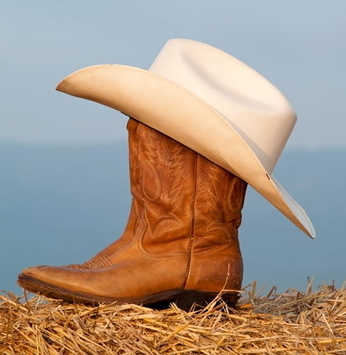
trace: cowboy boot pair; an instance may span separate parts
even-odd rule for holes
[[[247,183],[192,150],[163,134],[131,118],[128,123],[129,139],[131,191],[133,197],[129,219],[123,235],[116,241],[85,263],[62,266],[38,266],[25,269],[19,276],[18,284],[27,290],[72,302],[80,302],[93,304],[101,302],[133,303],[154,306],[164,302],[176,302],[182,309],[189,309],[193,303],[205,305],[221,293],[224,300],[232,306],[237,302],[242,279],[243,268],[238,239],[238,228],[241,222],[241,215]]]

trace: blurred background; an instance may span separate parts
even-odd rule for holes
[[[130,200],[128,176],[126,117],[106,107],[62,94],[54,90],[57,83],[70,73],[86,66],[105,63],[125,64],[147,69],[167,40],[171,38],[189,38],[208,43],[222,49],[248,64],[272,81],[288,98],[298,115],[297,125],[274,172],[275,176],[285,188],[307,211],[315,226],[318,238],[311,240],[289,222],[267,202],[250,188],[247,196],[240,236],[245,266],[244,285],[256,280],[259,285],[276,286],[282,291],[288,288],[305,289],[308,278],[315,278],[314,284],[333,283],[339,288],[346,278],[345,198],[346,148],[345,66],[346,58],[346,3],[342,0],[327,1],[315,0],[280,2],[274,0],[214,1],[197,0],[166,2],[155,0],[143,1],[137,0],[96,2],[85,0],[66,1],[39,0],[32,2],[14,0],[0,3],[1,62],[0,129],[0,289],[22,294],[16,283],[17,274],[25,267],[40,264],[57,265],[84,261],[121,235],[126,222]]]

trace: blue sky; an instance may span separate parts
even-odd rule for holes
[[[126,139],[125,125],[127,120],[113,110],[59,93],[54,90],[57,83],[70,73],[85,66],[104,63],[116,63],[148,68],[163,45],[170,38],[181,37],[203,41],[225,50],[253,67],[269,79],[284,92],[297,112],[299,120],[288,144],[288,148],[300,148],[319,149],[335,147],[346,147],[346,109],[344,104],[346,49],[346,2],[342,0],[299,0],[283,1],[271,0],[219,1],[189,0],[164,1],[160,0],[93,1],[83,0],[66,1],[38,0],[29,2],[13,0],[0,2],[1,73],[0,140],[27,142],[35,144],[72,144],[99,143]]]

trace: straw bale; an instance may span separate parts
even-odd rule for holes
[[[56,355],[83,354],[91,355],[124,354],[261,354],[346,354],[346,287],[336,289],[332,286],[322,286],[313,292],[311,285],[303,292],[291,289],[279,295],[274,288],[265,296],[258,296],[255,282],[249,287],[244,289],[242,298],[235,310],[231,309],[217,299],[203,309],[193,309],[188,312],[181,310],[174,303],[166,310],[156,310],[136,305],[102,304],[96,307],[79,304],[70,304],[37,296],[28,299],[4,292],[0,293],[0,354],[8,355],[16,354],[35,355],[39,354]]]

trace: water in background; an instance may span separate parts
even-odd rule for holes
[[[0,289],[21,294],[20,290],[15,281],[18,273],[25,267],[40,264],[60,265],[85,261],[120,235],[126,223],[130,201],[127,159],[127,149],[125,144],[96,146],[28,146],[2,143],[0,150]],[[315,277],[315,285],[334,282],[340,287],[346,277],[346,263],[345,259],[346,239],[343,223],[346,211],[344,178],[346,171],[346,165],[339,163],[345,161],[346,151],[318,151],[317,152],[289,151],[284,154],[274,174],[287,190],[306,208],[317,229],[317,239],[313,241],[303,234],[254,191],[249,188],[240,235],[245,267],[244,285],[256,279],[259,285],[277,286],[282,290],[289,288],[305,289],[308,277]]]

